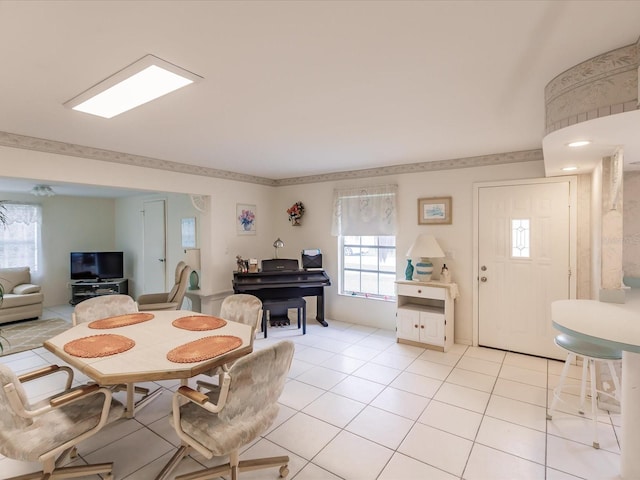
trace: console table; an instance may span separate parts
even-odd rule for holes
[[[397,290],[397,342],[429,348],[446,352],[454,344],[454,301],[458,294],[457,284],[432,281],[425,282],[397,280],[396,284]]]
[[[71,297],[70,304],[75,305],[86,299],[97,296],[115,294],[128,294],[128,279],[115,279],[110,281],[75,281],[71,282]]]

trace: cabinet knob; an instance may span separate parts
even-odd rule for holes
[[[414,328],[418,328],[418,325],[416,324],[415,323]]]
[[[422,293],[422,290],[420,289],[418,289],[418,293]]]
[[[422,326],[419,328],[424,329],[424,325],[420,325]]]

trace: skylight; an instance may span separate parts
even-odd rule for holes
[[[65,103],[66,106],[75,110],[106,118],[111,118],[183,87],[202,78],[152,55],[148,55],[139,60]]]

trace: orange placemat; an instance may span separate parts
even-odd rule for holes
[[[112,355],[126,351],[132,348],[136,344],[133,340],[125,336],[113,334],[101,334],[81,338],[71,341],[64,345],[64,351],[74,356],[85,358],[92,358]]]
[[[226,320],[213,316],[193,315],[195,316],[189,316],[181,317],[173,321],[172,325],[178,328],[194,331],[212,330],[223,327],[227,324]]]
[[[197,362],[207,360],[223,354],[233,350],[241,345],[242,341],[239,337],[224,335],[206,337],[187,343],[173,349],[167,353],[167,359],[176,363],[184,363]]]
[[[107,329],[121,327],[148,321],[154,318],[154,314],[141,312],[139,313],[133,313],[110,317],[94,321],[88,324],[88,327],[94,329]]]

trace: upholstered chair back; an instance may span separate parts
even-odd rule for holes
[[[269,418],[275,408],[276,415],[278,410],[277,402],[283,390],[294,352],[294,344],[290,341],[282,341],[271,346],[254,352],[240,359],[233,364],[229,372],[231,379],[229,394],[226,405],[218,415],[221,421],[231,424],[242,419],[249,419],[253,417]]]
[[[190,274],[192,270],[184,261],[181,261],[177,264],[175,272],[174,285],[168,294],[167,302],[174,302],[181,301],[184,297],[188,283]]]
[[[257,329],[262,317],[262,303],[260,299],[252,295],[246,294],[233,294],[225,298],[222,303],[219,317],[224,319],[249,325]]]
[[[186,434],[192,438],[214,455],[224,456],[250,442],[271,426],[277,416],[279,409],[277,402],[283,390],[294,352],[294,344],[290,341],[283,341],[252,353],[236,361],[229,370],[230,382],[227,400],[220,412],[213,414],[193,403],[189,403],[181,408],[181,426]],[[206,394],[214,404],[219,401],[220,388],[216,387]]]
[[[75,325],[113,316],[121,315],[138,312],[138,305],[129,295],[113,294],[94,297],[83,301],[76,305],[72,316],[73,324]]]

